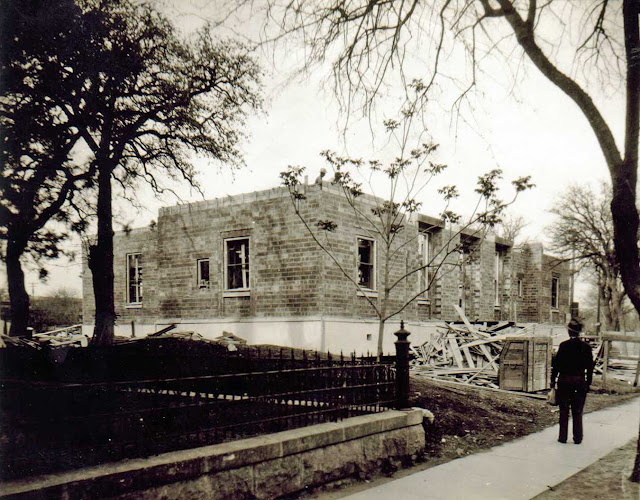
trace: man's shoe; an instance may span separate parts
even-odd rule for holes
[[[567,441],[565,440],[558,439],[558,442],[564,444],[566,444]]]
[[[581,444],[582,440],[574,440],[574,444],[578,445]]]

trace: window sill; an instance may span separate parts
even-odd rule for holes
[[[366,290],[360,291],[362,290],[357,290],[355,295],[362,297],[377,298],[378,296],[378,291],[374,290]]]
[[[223,297],[227,298],[238,297],[248,297],[252,294],[250,290],[225,290],[223,293]]]
[[[125,309],[141,309],[143,306],[143,304],[141,303],[131,303],[125,305]]]
[[[429,305],[431,304],[431,300],[427,298],[419,298],[418,297],[417,302],[419,305]]]

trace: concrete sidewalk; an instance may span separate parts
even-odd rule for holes
[[[640,399],[636,398],[627,404],[586,414],[584,418],[585,437],[582,444],[576,446],[571,440],[566,444],[557,443],[558,425],[493,448],[485,452],[465,457],[344,497],[355,500],[390,499],[400,500],[411,499],[432,500],[469,499],[504,499],[508,500],[529,499],[560,483],[638,435],[640,415]]]

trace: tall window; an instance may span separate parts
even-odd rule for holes
[[[126,258],[127,260],[127,303],[132,304],[142,304],[142,267],[141,256],[140,252],[135,254],[127,254]]]
[[[241,238],[231,238],[225,240],[225,248],[226,290],[249,290],[250,286],[249,249],[249,237],[243,237]]]
[[[367,238],[358,238],[357,241],[357,255],[358,265],[357,269],[358,275],[358,284],[364,288],[374,290],[375,288],[375,241]]]
[[[210,287],[210,264],[209,259],[199,259],[197,262],[197,282],[198,288],[203,289]]]
[[[420,261],[420,265],[424,267],[419,272],[420,279],[419,284],[422,298],[428,298],[429,294],[428,287],[429,287],[430,275],[428,266],[431,259],[431,252],[430,248],[431,240],[431,234],[427,232],[420,232],[418,236],[418,241]]]
[[[559,309],[559,277],[553,275],[551,285],[551,307],[555,309]]]
[[[517,293],[519,298],[522,298],[524,294],[523,280],[520,277],[517,282]]]
[[[496,308],[500,306],[501,293],[500,292],[500,283],[503,267],[503,257],[500,251],[495,251],[495,260],[494,283],[494,304]]]

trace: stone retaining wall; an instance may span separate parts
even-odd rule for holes
[[[328,423],[232,442],[163,454],[144,459],[134,459],[63,473],[15,481],[0,483],[0,499],[93,499],[97,498],[142,499],[260,499],[273,498],[347,477],[376,471],[386,463],[411,461],[424,450],[425,436],[422,424],[422,410],[393,411],[351,418],[337,423]]]

